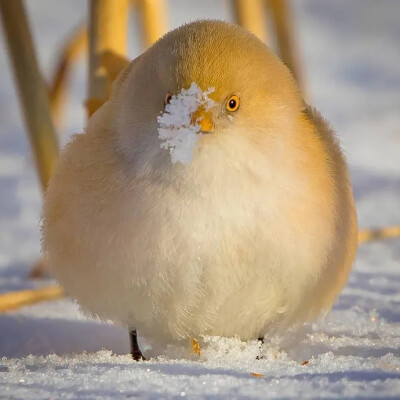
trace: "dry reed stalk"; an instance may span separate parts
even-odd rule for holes
[[[303,76],[302,76],[300,59],[295,42],[295,36],[293,30],[293,19],[288,0],[267,0],[268,9],[271,11],[271,21],[275,30],[277,46],[278,46],[278,52],[281,58],[291,71],[292,72],[300,87],[304,91],[304,87]]]
[[[60,126],[62,115],[62,109],[64,105],[67,86],[68,75],[74,62],[87,48],[87,26],[84,24],[75,29],[67,39],[62,50],[56,65],[55,71],[49,88],[49,94],[52,113],[56,125]]]
[[[167,27],[166,8],[165,4],[165,0],[136,0],[140,17],[142,23],[143,35],[145,43],[146,48],[151,46],[155,42],[162,36],[165,34]]]
[[[359,231],[358,236],[358,240],[359,244],[383,239],[390,238],[400,237],[400,226],[392,226],[376,229],[363,229]]]
[[[56,285],[52,285],[54,286],[49,286],[38,289],[24,290],[14,292],[10,292],[5,294],[0,295],[0,313],[16,309],[24,306],[31,305],[39,302],[44,301],[56,300],[64,297],[65,295],[62,289]]]
[[[267,41],[266,23],[265,12],[265,5],[263,0],[233,0],[233,9],[235,21],[240,25],[252,32],[258,37],[265,42]]]
[[[107,98],[111,87],[111,82],[108,76],[107,71],[102,62],[102,53],[109,52],[124,58],[126,54],[127,38],[128,14],[130,2],[127,0],[90,0],[90,7],[89,42],[89,59],[88,98],[86,105],[89,116],[93,114],[104,102]]]
[[[58,144],[52,121],[47,88],[40,73],[24,6],[21,0],[0,0],[0,10],[10,57],[20,101],[31,145],[33,151],[42,188],[45,190],[58,156]]]

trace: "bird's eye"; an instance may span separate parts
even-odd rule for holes
[[[232,95],[228,100],[226,105],[226,109],[230,112],[235,112],[239,107],[240,102],[239,101],[239,97],[236,95]]]
[[[169,93],[167,93],[164,100],[165,105],[169,104],[172,98],[172,95]]]

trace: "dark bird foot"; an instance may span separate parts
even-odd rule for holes
[[[259,336],[258,341],[262,343],[261,344],[260,349],[261,347],[264,343],[264,337],[262,337],[264,336],[260,337]],[[260,360],[263,359],[263,356],[256,356],[256,360]]]
[[[135,361],[142,361],[146,360],[141,351],[138,344],[137,337],[137,331],[135,330],[131,331],[130,330],[129,336],[130,334],[131,353],[132,357]]]

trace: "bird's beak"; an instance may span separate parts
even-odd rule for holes
[[[191,124],[199,124],[201,129],[200,133],[212,133],[214,130],[214,125],[209,111],[207,111],[202,107],[201,107],[195,111],[192,115],[191,120]]]

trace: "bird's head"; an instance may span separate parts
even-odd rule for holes
[[[158,117],[168,108],[168,103],[184,89],[189,89],[194,82],[202,91],[209,91],[208,98],[212,100],[212,106],[206,107],[200,103],[191,112],[189,123],[197,125],[200,138],[194,150],[193,162],[212,153],[215,157],[236,158],[242,153],[244,159],[248,157],[245,150],[267,153],[278,137],[290,135],[303,105],[295,82],[286,66],[255,36],[239,26],[219,21],[198,21],[183,26],[168,33],[126,68],[115,83],[110,103],[114,108],[113,126],[118,135],[118,145],[123,153],[136,163],[171,163],[169,152],[160,146]]]

